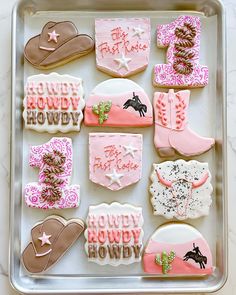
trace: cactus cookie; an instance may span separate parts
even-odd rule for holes
[[[143,256],[143,267],[145,272],[151,274],[170,276],[200,276],[212,274],[213,269],[212,260],[212,254],[207,242],[199,231],[190,225],[181,223],[169,223],[161,226],[155,231],[146,245]]]

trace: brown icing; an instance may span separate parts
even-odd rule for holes
[[[121,250],[122,246],[120,245],[109,245],[107,246],[108,248],[110,258],[115,259],[113,258],[117,259],[120,259],[121,255]]]
[[[190,24],[184,22],[184,26],[179,28],[178,26],[175,30],[175,34],[176,36],[179,40],[175,45],[176,52],[175,53],[175,60],[173,64],[173,67],[176,72],[181,74],[188,75],[192,73],[193,69],[193,64],[191,60],[195,55],[195,53],[190,49],[194,46],[195,42],[194,40],[196,35],[196,28]]]
[[[97,245],[89,245],[88,248],[88,257],[91,258],[97,258]]]
[[[80,112],[71,112],[51,111],[45,111],[47,112],[42,111],[36,112],[38,111],[30,110],[32,111],[27,111],[27,124],[30,125],[34,125],[38,124],[42,125],[46,123],[46,120],[49,125],[58,125],[60,121],[62,125],[68,125],[72,120],[73,126],[78,125],[79,118]]]
[[[139,258],[140,257],[141,245],[133,245],[132,247],[134,251],[135,255],[135,258]]]
[[[38,68],[52,68],[60,64],[66,63],[71,60],[87,54],[94,49],[94,43],[93,39],[89,36],[85,34],[78,34],[77,29],[73,23],[69,21],[65,21],[63,22],[48,22],[43,28],[41,34],[38,35],[30,39],[25,46],[24,53],[25,58],[34,66]],[[53,31],[57,36],[54,40],[50,40],[50,35]]]
[[[128,258],[131,257],[132,253],[131,246],[125,245],[123,247],[123,256],[124,258]]]
[[[64,218],[57,216],[52,216],[47,218],[42,222],[36,225],[31,231],[31,241],[25,249],[22,254],[22,261],[26,269],[31,273],[38,273],[42,272],[46,270],[57,262],[74,243],[79,237],[84,229],[84,225],[83,221],[79,219],[66,221]],[[47,243],[43,245],[39,237],[42,237],[43,233],[50,236],[49,240],[51,244],[47,244]]]
[[[106,257],[107,253],[107,248],[104,246],[99,246],[98,253],[100,258],[104,259]]]
[[[37,120],[36,117],[36,112],[31,111],[27,111],[27,124],[36,125]]]

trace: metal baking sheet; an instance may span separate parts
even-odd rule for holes
[[[223,5],[217,0],[126,0],[112,1],[106,0],[68,1],[58,0],[22,0],[14,7],[12,19],[12,127],[11,150],[11,224],[10,247],[10,279],[13,287],[20,292],[29,294],[112,293],[159,293],[212,292],[222,287],[227,277],[227,190],[226,157],[225,68],[225,19]],[[96,265],[88,262],[84,249],[85,240],[82,236],[66,255],[49,272],[38,275],[31,275],[25,272],[20,263],[20,256],[30,237],[30,230],[35,223],[52,214],[59,214],[66,218],[80,217],[85,220],[89,205],[115,201],[142,206],[144,217],[144,245],[158,226],[166,222],[164,218],[153,215],[148,188],[150,184],[149,178],[153,162],[157,163],[164,160],[158,157],[153,144],[153,127],[138,129],[140,128],[90,128],[83,125],[80,133],[69,133],[65,135],[73,139],[74,161],[72,183],[81,184],[81,206],[76,209],[43,211],[26,207],[23,201],[23,190],[26,183],[37,180],[38,171],[29,167],[28,162],[29,146],[41,144],[49,140],[52,135],[24,129],[22,117],[23,90],[26,78],[30,75],[49,72],[35,69],[23,59],[23,46],[29,38],[39,33],[44,24],[50,20],[58,21],[67,20],[73,21],[80,31],[94,36],[94,19],[98,17],[150,17],[152,26],[150,62],[146,70],[130,77],[145,89],[152,101],[153,94],[157,89],[152,86],[152,71],[155,64],[165,62],[165,50],[157,48],[155,34],[157,24],[170,22],[181,14],[200,15],[202,25],[200,63],[208,65],[210,74],[209,85],[204,88],[191,90],[189,117],[189,123],[192,129],[202,135],[215,137],[216,145],[214,149],[194,159],[208,162],[213,176],[212,181],[214,189],[212,206],[208,217],[186,221],[194,226],[206,237],[212,250],[215,269],[213,275],[201,279],[191,278],[165,279],[144,274],[141,263],[117,267]],[[111,194],[103,188],[91,183],[88,178],[88,133],[96,131],[101,132],[140,132],[144,136],[143,177],[137,184]],[[111,78],[95,68],[95,52],[80,59],[55,69],[60,74],[69,74],[80,77],[84,80],[85,100],[93,88],[100,82]],[[59,132],[56,136],[62,136]]]

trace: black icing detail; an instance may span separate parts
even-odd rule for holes
[[[138,95],[135,95],[135,92],[133,92],[133,96],[130,100],[129,98],[125,103],[124,102],[123,109],[127,109],[128,107],[132,107],[134,110],[139,112],[140,117],[145,117],[145,113],[147,112],[147,106],[140,101],[142,100],[140,100]]]
[[[183,258],[183,261],[189,261],[187,260],[192,259],[196,262],[194,263],[199,263],[200,269],[205,269],[205,265],[207,264],[207,257],[203,255],[202,254],[198,246],[195,246],[195,243],[193,243],[193,250],[186,253]]]

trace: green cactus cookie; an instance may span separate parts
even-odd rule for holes
[[[167,274],[171,269],[171,264],[175,258],[175,253],[174,251],[170,251],[169,256],[166,251],[163,251],[161,254],[161,255],[158,253],[155,258],[155,263],[161,266],[162,266],[162,272],[163,274]]]
[[[99,124],[103,124],[108,118],[108,114],[106,114],[110,111],[112,104],[112,102],[110,101],[105,101],[107,102],[100,101],[98,105],[96,104],[92,106],[92,110],[94,114],[98,115],[98,120]]]

